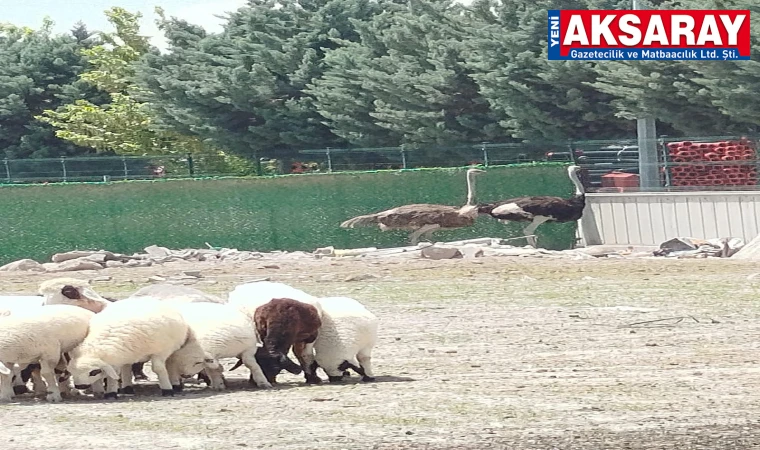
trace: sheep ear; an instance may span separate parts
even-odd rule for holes
[[[5,375],[9,375],[12,373],[10,369],[1,362],[0,363],[0,374]]]
[[[108,365],[104,365],[103,370],[108,378],[110,378],[114,380],[118,380],[120,377],[112,366]]]

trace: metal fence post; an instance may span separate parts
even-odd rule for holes
[[[6,173],[6,178],[8,183],[11,183],[11,174],[9,165],[9,161],[6,157],[4,160],[5,171]]]
[[[671,182],[669,170],[668,157],[668,153],[667,148],[665,142],[666,135],[661,135],[658,141],[658,145],[660,152],[660,156],[662,160],[662,169],[664,181],[664,186],[670,186]]]
[[[482,148],[481,148],[483,155],[484,162],[484,166],[487,167],[489,166],[489,162],[487,149],[486,146],[486,142],[482,142]]]
[[[403,143],[400,147],[400,152],[402,160],[402,167],[403,169],[407,169],[407,161],[405,149]]]
[[[331,151],[330,153],[331,148],[327,146],[326,151],[326,155],[328,166],[328,173],[330,173],[332,172],[332,168]]]
[[[126,157],[123,156],[121,157],[123,165],[124,178],[127,179],[128,175],[128,168],[126,160]]]
[[[577,161],[573,143],[572,139],[568,139],[568,143],[567,144],[570,160],[571,161],[573,165],[577,165],[579,163]]]
[[[67,171],[65,159],[65,155],[60,158],[60,160],[62,167],[63,181],[66,182],[67,180]]]
[[[192,176],[194,175],[194,163],[192,155],[189,153],[187,153],[187,159],[189,175]]]

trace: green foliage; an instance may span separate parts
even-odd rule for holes
[[[147,54],[139,71],[139,85],[149,92],[142,97],[165,124],[213,141],[233,153],[247,156],[269,151],[269,156],[286,157],[299,149],[342,145],[344,141],[323,124],[312,99],[305,91],[308,84],[321,76],[323,54],[335,45],[334,39],[353,40],[357,34],[349,18],[374,14],[378,8],[368,1],[331,0],[299,2],[254,1],[230,15],[223,34],[209,36],[199,28],[177,19],[162,19],[160,23],[170,44],[170,54]]]
[[[56,137],[52,128],[36,120],[35,116],[45,110],[79,99],[88,99],[95,102],[104,100],[101,93],[77,79],[87,63],[80,52],[90,44],[71,35],[65,34],[54,35],[51,30],[54,23],[47,18],[39,30],[5,24],[0,24],[0,157],[14,158],[49,157],[88,153],[88,149],[62,140]]]
[[[500,134],[487,102],[480,94],[471,72],[463,63],[466,46],[462,44],[468,37],[466,23],[460,16],[461,6],[449,1],[422,2],[411,0],[408,6],[389,5],[384,12],[365,22],[354,20],[359,32],[360,42],[336,41],[340,47],[328,53],[325,59],[326,70],[322,77],[315,81],[308,92],[315,97],[317,109],[334,132],[355,145],[405,145],[411,147],[424,144],[458,142],[468,143],[491,140]]]
[[[103,105],[97,105],[81,99],[54,110],[46,110],[39,119],[57,128],[56,135],[61,138],[98,151],[129,155],[154,155],[178,153],[190,153],[201,159],[206,158],[218,167],[217,173],[249,174],[255,171],[248,162],[213,150],[195,137],[179,134],[173,130],[157,127],[146,105],[133,99],[133,94],[140,91],[134,84],[135,71],[134,65],[150,48],[148,37],[140,35],[139,22],[141,13],[132,13],[122,8],[115,7],[106,11],[106,16],[115,29],[114,33],[100,33],[101,44],[83,50],[82,54],[86,57],[90,65],[90,69],[81,74],[81,79],[108,93],[111,101]]]
[[[67,155],[90,150],[127,154],[192,154],[228,164],[220,167],[236,173],[262,172],[260,156],[283,161],[303,159],[298,150],[345,146],[426,148],[439,147],[424,158],[429,161],[445,157],[443,146],[484,142],[547,141],[630,138],[635,134],[635,117],[656,117],[660,135],[719,135],[757,132],[760,127],[760,62],[755,55],[751,61],[548,61],[547,54],[547,9],[628,9],[630,0],[476,0],[468,6],[452,0],[249,0],[248,5],[228,15],[222,33],[213,33],[158,11],[158,24],[169,42],[169,52],[159,53],[141,33],[137,24],[140,15],[115,6],[106,13],[116,32],[93,35],[79,22],[68,35],[52,36],[49,21],[38,31],[6,25],[0,27],[0,148],[10,157]],[[755,49],[760,43],[760,8],[751,0],[644,0],[644,7],[702,9],[740,8],[753,10],[751,32]]]
[[[484,96],[501,118],[499,123],[507,135],[516,139],[560,141],[566,139],[606,139],[632,135],[635,124],[617,118],[611,101],[614,97],[585,84],[596,78],[595,62],[575,61],[549,61],[547,54],[547,9],[587,9],[584,0],[521,0],[498,2],[487,0],[477,0],[472,7],[474,19],[471,24],[472,39],[468,42],[471,49],[467,61]]]

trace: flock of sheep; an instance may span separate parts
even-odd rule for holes
[[[121,300],[102,297],[92,289],[87,281],[69,278],[56,278],[42,283],[36,297],[6,297],[0,301],[0,401],[12,401],[13,397],[28,392],[27,382],[31,380],[35,394],[45,394],[48,401],[59,402],[66,396],[81,394],[114,399],[120,394],[134,394],[134,380],[143,378],[142,365],[149,361],[164,397],[183,390],[183,380],[197,376],[215,390],[226,389],[220,359],[237,357],[239,361],[230,371],[244,364],[250,371],[250,382],[261,388],[271,388],[282,369],[294,374],[304,373],[306,383],[321,383],[317,370],[320,366],[331,382],[339,382],[353,370],[365,381],[374,381],[370,355],[377,339],[378,318],[357,301],[346,297],[318,298],[285,284],[262,281],[238,285],[223,299],[190,287],[161,284],[148,286]],[[287,356],[291,349],[298,360],[298,365]]]

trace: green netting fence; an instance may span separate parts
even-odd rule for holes
[[[153,244],[174,248],[205,248],[205,244],[248,250],[312,251],[316,248],[331,245],[337,248],[386,247],[406,245],[408,233],[401,231],[380,231],[376,228],[340,229],[339,224],[348,218],[410,203],[433,203],[461,205],[466,201],[465,167],[414,170],[292,175],[270,177],[164,180],[99,183],[66,183],[43,185],[7,185],[0,188],[0,264],[27,257],[47,262],[52,254],[68,250],[102,249],[131,254]],[[567,163],[533,163],[507,166],[492,166],[476,180],[478,201],[493,201],[521,195],[572,195],[573,187],[566,173]],[[505,225],[483,215],[471,228],[436,232],[435,237],[441,241],[489,236],[504,238],[522,236],[522,224]],[[539,245],[552,249],[570,249],[574,243],[576,224],[546,224],[538,228]]]

